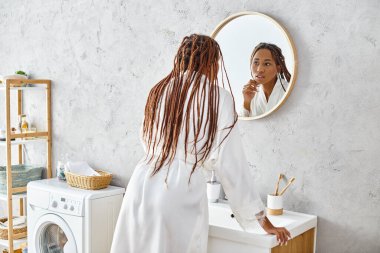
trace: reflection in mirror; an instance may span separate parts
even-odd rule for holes
[[[285,59],[280,48],[274,44],[266,43],[261,42],[255,47],[251,55],[250,60],[251,79],[244,86],[242,91],[243,95],[243,109],[239,116],[249,117],[253,117],[261,115],[269,111],[279,103],[285,95],[291,76],[286,66]]]
[[[235,97],[236,108],[241,119],[257,119],[268,115],[280,107],[284,102],[290,93],[295,81],[296,71],[296,53],[291,39],[283,27],[273,19],[263,14],[252,12],[245,12],[231,16],[221,23],[215,30],[212,35],[218,42],[222,51],[226,68],[233,93]]]

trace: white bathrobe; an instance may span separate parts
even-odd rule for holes
[[[152,166],[141,160],[136,167],[128,185],[116,226],[112,245],[111,253],[206,253],[208,236],[208,204],[206,192],[206,180],[202,169],[210,170],[215,169],[218,179],[221,183],[229,199],[230,205],[239,223],[246,229],[257,222],[257,214],[264,210],[264,206],[255,187],[244,152],[237,126],[234,127],[230,134],[220,146],[221,141],[228,132],[224,128],[230,126],[234,119],[233,102],[230,93],[223,88],[219,88],[220,94],[218,129],[216,139],[209,157],[203,166],[197,168],[191,177],[190,184],[188,182],[194,159],[193,155],[189,154],[186,163],[184,157],[184,131],[181,133],[175,158],[170,167],[166,165],[155,175],[151,178]],[[204,143],[200,140],[199,147]],[[167,175],[167,184],[164,183]],[[194,136],[190,134],[189,139]]]
[[[283,88],[280,82],[280,79],[277,79],[277,81],[269,97],[268,102],[267,100],[264,92],[261,85],[258,90],[258,91],[255,95],[251,101],[251,102],[250,106],[251,110],[250,112],[244,108],[243,108],[241,113],[240,116],[247,117],[253,117],[261,115],[271,110],[281,101],[284,96],[287,89],[288,84],[286,80],[282,79],[281,79],[284,86],[285,90]]]

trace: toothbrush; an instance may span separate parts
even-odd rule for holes
[[[292,181],[293,183],[295,179],[293,176],[289,181],[288,183],[285,187],[279,194],[280,196],[283,195],[283,194],[290,185],[291,183],[292,185]]]
[[[274,195],[277,196],[278,194],[278,190],[280,181],[284,176],[284,175],[280,173],[276,186]]]

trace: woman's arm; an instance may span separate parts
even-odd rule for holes
[[[234,107],[231,95],[230,94],[224,99],[222,108],[220,110],[220,121],[218,121],[218,130],[216,138],[215,150],[213,150],[205,164],[208,169],[214,169],[228,197],[229,204],[237,220],[243,229],[249,229],[257,226],[258,221],[266,232],[275,235],[281,244],[285,244],[290,234],[285,228],[278,228],[274,227],[265,215],[265,208],[253,179],[244,151],[239,132],[238,124],[231,130],[226,128],[233,123],[235,114]],[[229,134],[220,146],[220,143],[229,132]]]
[[[280,245],[283,245],[287,243],[287,242],[291,237],[290,232],[284,227],[274,227],[272,223],[270,221],[265,215],[263,218],[258,219],[259,223],[266,232],[270,234],[276,235],[278,243],[279,241]]]

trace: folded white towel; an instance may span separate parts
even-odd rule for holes
[[[25,226],[26,222],[26,216],[19,216],[21,217],[17,217],[13,218],[13,226],[14,228],[21,227]],[[8,227],[8,220],[4,222],[0,222],[0,226],[6,228]]]
[[[87,176],[100,176],[100,174],[90,167],[87,162],[83,161],[78,161],[80,162],[67,162],[65,169],[70,172],[73,173],[80,175]]]

